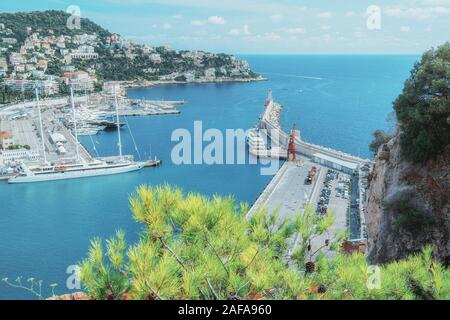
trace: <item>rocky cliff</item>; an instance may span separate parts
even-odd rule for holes
[[[435,256],[446,264],[450,264],[450,146],[446,147],[440,156],[423,164],[414,164],[403,160],[400,156],[400,137],[398,133],[392,140],[380,147],[375,160],[375,164],[369,180],[368,201],[368,208],[366,217],[368,238],[368,258],[371,263],[383,263],[394,260],[406,258],[410,254],[418,251],[426,245],[433,245]]]

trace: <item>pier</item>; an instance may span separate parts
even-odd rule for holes
[[[303,214],[307,205],[320,214],[327,214],[328,211],[333,213],[335,222],[330,231],[327,239],[332,239],[334,234],[344,231],[349,232],[356,229],[350,236],[350,240],[359,240],[364,238],[365,228],[363,207],[366,202],[361,197],[360,168],[369,165],[370,161],[339,151],[302,141],[300,136],[295,130],[289,134],[283,131],[280,122],[280,116],[283,108],[281,104],[274,101],[270,91],[258,126],[260,131],[271,143],[278,150],[283,150],[287,153],[279,157],[283,159],[288,159],[282,166],[254,203],[248,213],[247,218],[264,207],[270,212],[279,209],[279,220],[292,218],[296,214]],[[325,239],[315,239],[312,244],[313,249],[320,247]],[[315,168],[316,173],[311,184],[307,183],[309,172]],[[357,229],[352,225],[355,214],[359,216]],[[324,196],[327,192],[325,213],[323,208]],[[292,240],[291,251],[296,245],[296,240]]]
[[[287,150],[287,147],[289,143],[290,135],[281,129],[280,120],[280,116],[283,108],[281,104],[274,102],[271,91],[266,101],[266,107],[259,123],[260,128],[265,130],[268,134],[269,139],[274,135],[277,139],[271,139],[272,142]],[[308,157],[313,158],[315,154],[319,153],[358,166],[370,162],[370,160],[361,158],[336,150],[318,145],[312,144],[301,140],[301,137],[296,136],[295,139],[296,150],[298,154]]]

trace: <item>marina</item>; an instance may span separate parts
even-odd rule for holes
[[[120,110],[117,95],[113,99],[114,109],[101,107],[94,110],[92,106],[80,104],[76,109],[72,88],[71,91],[70,102],[68,106],[49,108],[43,111],[40,103],[38,89],[36,89],[36,108],[29,110],[19,119],[6,118],[0,122],[1,127],[8,126],[9,132],[16,137],[15,144],[10,145],[8,150],[2,150],[1,159],[6,168],[0,176],[11,184],[39,182],[83,178],[125,173],[140,170],[147,167],[161,166],[161,161],[156,158],[142,161],[134,161],[133,155],[123,155],[122,150],[121,131],[126,124],[120,122],[120,117],[125,118],[133,112],[142,115],[155,114],[159,112],[167,114],[175,113],[173,105],[161,101],[154,103],[141,100],[133,100]],[[97,135],[100,130],[112,130],[117,131],[119,155],[108,157],[93,157],[79,141],[77,137]],[[181,101],[176,103],[185,104]],[[130,132],[134,143],[134,138]]]
[[[42,146],[42,161],[40,164],[31,166],[22,161],[13,167],[18,173],[8,179],[8,183],[12,184],[40,182],[71,179],[83,178],[125,173],[139,170],[145,167],[143,162],[135,162],[132,156],[124,156],[122,153],[121,135],[120,134],[121,126],[119,122],[117,99],[116,97],[116,110],[117,118],[116,126],[118,137],[119,156],[100,160],[91,157],[87,151],[81,146],[78,140],[78,128],[72,87],[71,90],[71,103],[73,119],[73,136],[65,129],[66,135],[59,133],[54,133],[50,135],[50,139],[56,146],[56,153],[64,156],[67,152],[62,142],[67,142],[67,137],[74,138],[73,144],[75,145],[76,157],[73,161],[65,161],[47,162],[46,143],[50,142],[44,131],[41,108],[39,101],[39,94],[36,87],[36,101],[39,124],[39,135]],[[81,156],[80,149],[85,150],[85,157]]]

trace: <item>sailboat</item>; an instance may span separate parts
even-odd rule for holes
[[[134,161],[133,156],[122,154],[122,146],[117,97],[116,93],[115,100],[119,155],[116,157],[94,159],[87,163],[80,155],[78,137],[78,131],[76,121],[73,94],[73,88],[71,88],[71,103],[74,122],[74,131],[76,146],[76,162],[71,164],[49,163],[46,157],[44,132],[40,105],[39,100],[39,93],[36,87],[36,101],[40,126],[40,131],[44,164],[36,167],[29,167],[23,162],[20,164],[19,173],[8,180],[10,184],[40,182],[49,181],[81,178],[119,174],[140,170],[147,166],[147,162],[138,162]]]

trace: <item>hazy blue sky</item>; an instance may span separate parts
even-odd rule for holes
[[[177,49],[203,49],[218,52],[241,53],[380,53],[418,53],[449,40],[450,28],[450,0],[398,0],[394,1],[380,0],[316,0],[312,1],[294,0],[89,0],[14,0],[1,0],[0,11],[10,12],[55,9],[66,10],[69,5],[79,5],[82,17],[86,17],[109,29],[135,41],[152,45],[170,45]],[[381,30],[371,30],[366,26],[368,5],[377,5],[381,10]]]

